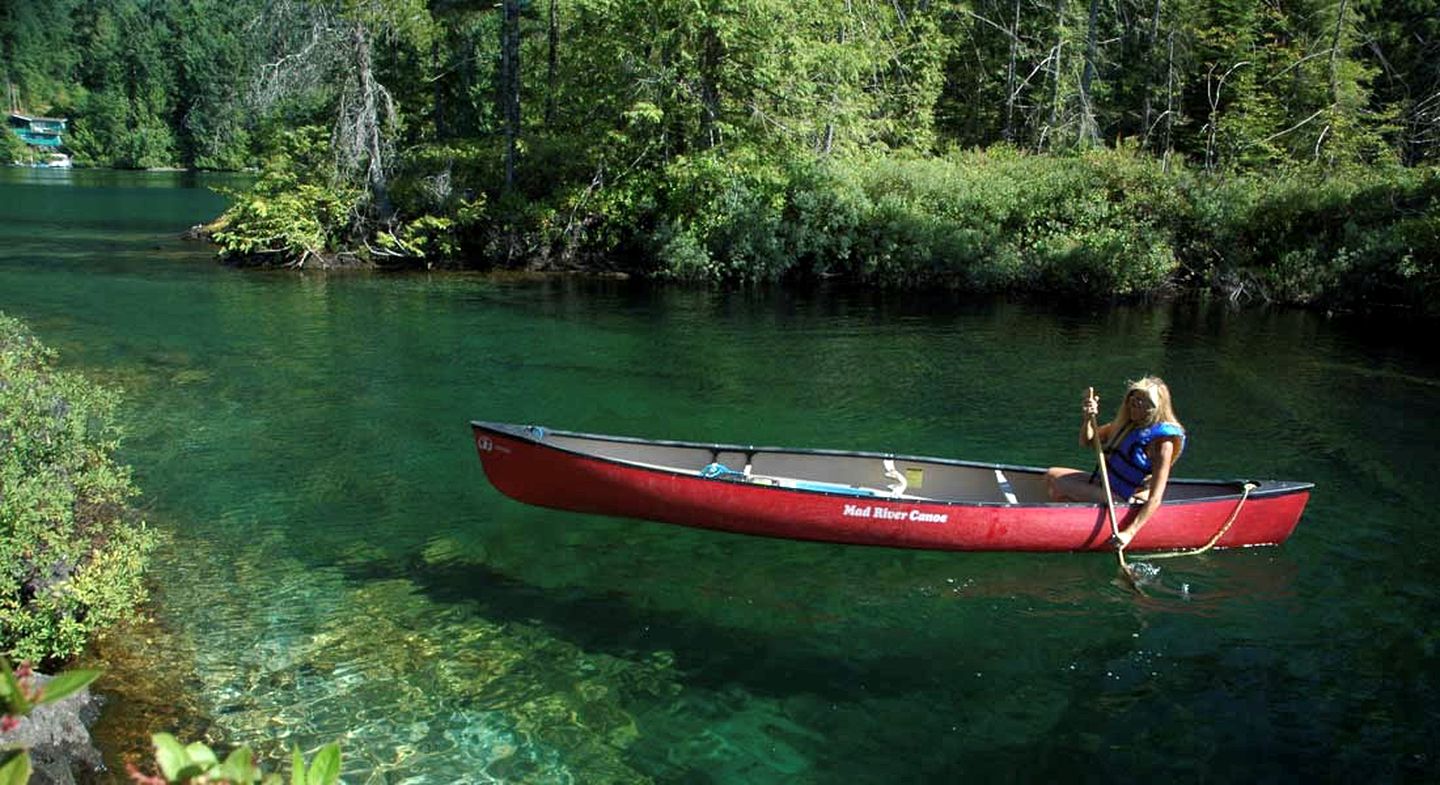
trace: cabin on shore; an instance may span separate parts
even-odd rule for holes
[[[30,146],[49,148],[58,148],[62,146],[62,135],[66,130],[68,120],[59,118],[34,117],[16,112],[10,112],[7,126],[23,141]]]

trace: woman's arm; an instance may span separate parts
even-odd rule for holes
[[[1117,533],[1122,543],[1127,545],[1147,522],[1163,501],[1171,466],[1177,453],[1178,437],[1166,437],[1151,443],[1151,462],[1154,467],[1148,487],[1148,496],[1130,525]]]

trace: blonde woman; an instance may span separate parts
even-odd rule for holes
[[[1104,444],[1109,482],[1116,504],[1140,504],[1139,510],[1118,534],[1121,546],[1128,545],[1162,503],[1171,468],[1185,448],[1186,433],[1174,411],[1169,389],[1161,379],[1151,376],[1131,383],[1115,418],[1109,423],[1096,427],[1099,400],[1088,392],[1082,402],[1081,446],[1089,446],[1096,437]],[[1075,469],[1054,466],[1047,471],[1046,478],[1051,500],[1058,502],[1106,502],[1098,468],[1091,474]]]

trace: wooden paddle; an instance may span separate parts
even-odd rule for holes
[[[1095,415],[1091,414],[1089,418],[1092,430],[1092,437],[1091,441],[1096,453],[1113,538],[1118,542],[1118,522],[1113,499],[1104,452],[1098,432],[1098,426]],[[1124,557],[1124,543],[1118,545],[1116,551],[1121,569],[1129,577],[1130,573]],[[1087,387],[1087,400],[1094,398],[1094,387]]]

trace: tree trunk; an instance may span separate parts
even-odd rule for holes
[[[826,122],[818,145],[821,155],[829,156],[833,150],[836,129],[833,120]],[[836,34],[836,42],[843,46],[848,40],[846,24],[841,24]],[[831,110],[839,103],[839,86],[831,89]],[[850,6],[847,2],[847,12]]]
[[[549,0],[548,12],[547,53],[547,82],[546,103],[544,117],[545,125],[548,131],[553,123],[556,101],[556,91],[558,67],[558,49],[559,35],[556,8],[557,0]]]
[[[1145,47],[1147,67],[1142,99],[1142,118],[1141,131],[1143,143],[1148,146],[1153,118],[1153,105],[1152,98],[1155,87],[1157,69],[1155,65],[1155,49],[1158,42],[1158,35],[1162,5],[1162,0],[1155,0],[1152,12],[1151,23]]]
[[[1014,20],[1009,32],[1010,40],[1006,82],[1006,119],[1002,134],[1004,139],[1008,142],[1013,142],[1015,137],[1014,120],[1014,114],[1016,97],[1016,76],[1019,40],[1018,31],[1020,20],[1021,5],[1020,0],[1014,0]]]
[[[1323,143],[1327,136],[1326,131],[1333,132],[1340,109],[1340,105],[1338,70],[1338,57],[1340,49],[1348,0],[1340,0],[1336,23],[1329,60],[1329,79],[1330,119],[1316,143],[1314,152],[1315,158],[1319,159]]]
[[[521,116],[520,75],[520,37],[519,33],[520,7],[519,0],[503,0],[503,16],[501,28],[501,54],[499,87],[500,113],[502,118],[506,149],[505,156],[505,188],[507,192],[514,187]]]
[[[359,107],[353,123],[354,138],[349,143],[364,161],[366,185],[376,217],[387,224],[393,216],[393,206],[388,195],[388,185],[383,154],[383,128],[388,111],[382,113],[381,100],[388,100],[383,88],[374,80],[372,50],[369,34],[363,24],[355,23],[352,29],[352,43],[357,82]]]
[[[1168,36],[1167,74],[1166,85],[1165,131],[1163,141],[1164,170],[1168,173],[1170,158],[1173,152],[1173,142],[1172,135],[1176,110],[1175,105],[1175,32],[1172,28]]]
[[[1041,135],[1040,146],[1043,147],[1048,136],[1052,134],[1055,127],[1058,123],[1060,94],[1061,64],[1063,52],[1064,34],[1065,0],[1056,0],[1056,44],[1051,54],[1052,60],[1052,90],[1049,120]]]
[[[1348,0],[1341,0],[1339,7],[1329,60],[1329,96],[1333,107],[1339,102],[1337,62],[1341,41]]]
[[[707,24],[702,34],[701,57],[699,65],[700,73],[701,105],[700,126],[700,145],[704,150],[713,147],[720,142],[717,123],[720,112],[720,102],[718,82],[718,72],[724,56],[724,49],[718,33],[712,25]]]
[[[449,137],[449,127],[445,113],[446,103],[444,92],[445,79],[440,78],[439,74],[443,73],[444,67],[440,36],[436,36],[431,45],[431,60],[438,76],[432,80],[432,121],[434,125],[436,137],[442,139]]]
[[[1086,37],[1086,47],[1085,60],[1080,87],[1081,113],[1078,139],[1083,144],[1093,144],[1098,141],[1098,125],[1092,101],[1092,86],[1096,71],[1099,0],[1090,0]]]

